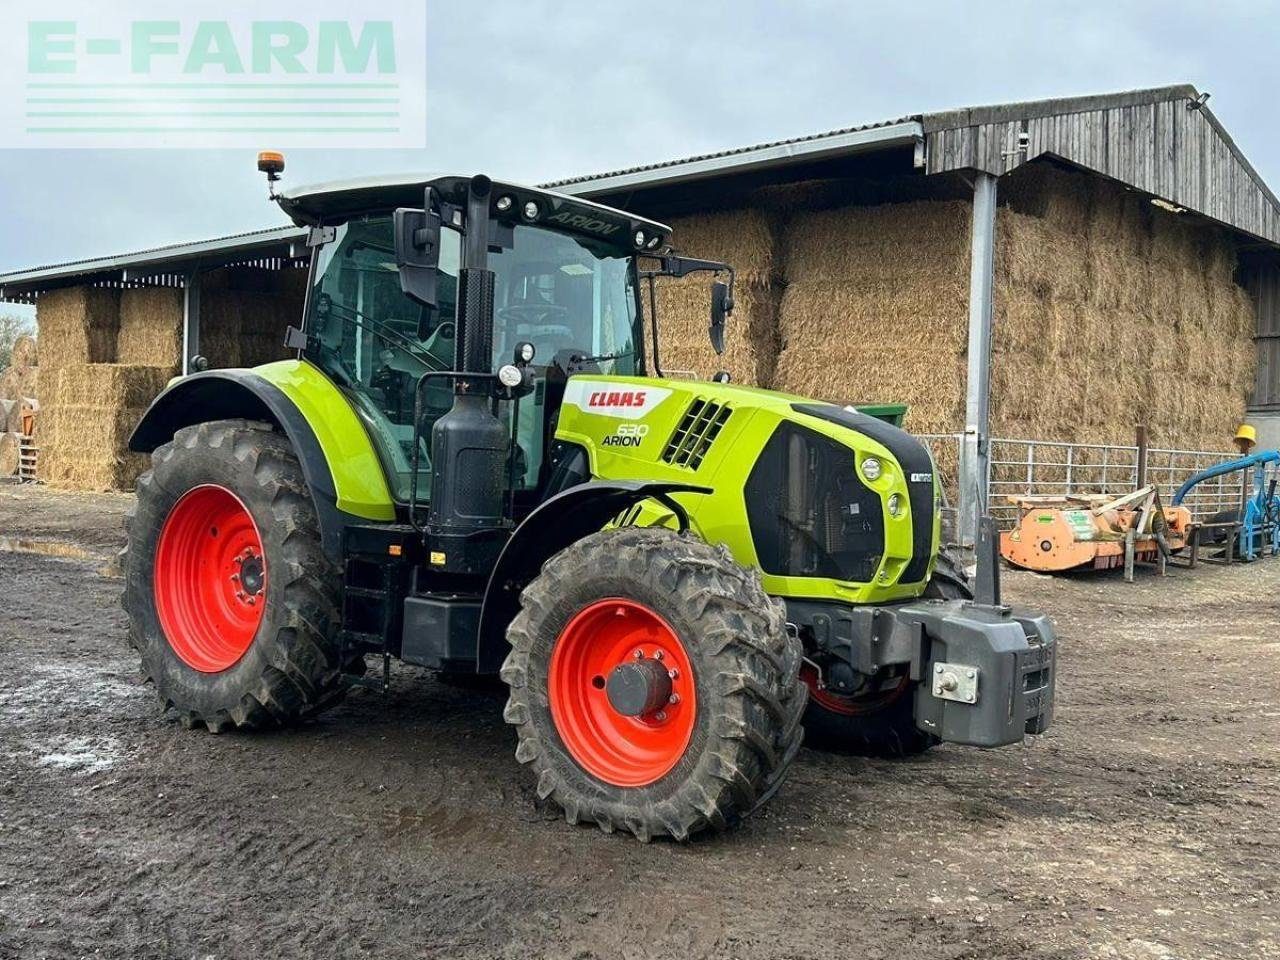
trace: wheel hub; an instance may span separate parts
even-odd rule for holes
[[[666,667],[658,659],[646,658],[641,660],[620,664],[610,672],[606,685],[606,692],[609,703],[616,712],[624,716],[637,717],[656,712],[667,704],[672,694],[672,680]]]
[[[647,606],[632,600],[608,599],[591,604],[574,616],[557,638],[548,671],[548,698],[553,721],[566,749],[584,770],[603,782],[622,787],[644,786],[662,778],[680,761],[692,738],[696,715],[696,690],[691,660],[679,636],[663,618]]]
[[[245,552],[235,559],[239,569],[238,574],[232,574],[233,581],[238,582],[240,588],[237,594],[238,599],[252,604],[261,593],[264,585],[265,571],[263,559],[260,555],[254,553],[251,548],[246,548]]]

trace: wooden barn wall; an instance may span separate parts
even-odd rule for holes
[[[1118,105],[1093,110],[1017,117],[1001,111],[949,114],[925,117],[927,169],[930,174],[970,167],[999,175],[1041,155],[1052,154],[1264,239],[1280,243],[1280,207],[1261,185],[1208,109],[1188,109],[1188,99]],[[1029,139],[1025,153],[1017,150],[1018,136],[1024,131]]]
[[[1253,302],[1257,315],[1257,331],[1256,340],[1258,363],[1254,391],[1251,401],[1251,409],[1280,410],[1280,264],[1273,256],[1265,259],[1248,259],[1242,265],[1243,280]]]

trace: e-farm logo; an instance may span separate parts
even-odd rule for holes
[[[247,147],[412,148],[425,146],[425,5],[417,0],[366,0],[359,4],[330,0],[274,5],[238,0],[196,0],[179,4],[150,0],[109,3],[86,0],[5,3],[0,18],[0,147]]]

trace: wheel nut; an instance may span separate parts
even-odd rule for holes
[[[678,679],[679,675],[679,670],[672,668],[674,669],[669,670],[668,673],[669,678],[673,680]]]
[[[654,656],[655,659],[660,660],[664,659],[664,652],[660,649],[655,651]]]
[[[680,701],[680,697],[678,693],[674,693],[669,696],[668,703],[671,705],[677,705]]]
[[[634,657],[636,660],[640,660],[644,659],[644,652],[640,649],[636,649],[634,652]]]
[[[659,722],[665,722],[667,719],[667,715],[665,711],[658,711],[655,715],[655,719]]]
[[[230,574],[230,581],[237,581],[240,579],[240,575],[237,573]]]

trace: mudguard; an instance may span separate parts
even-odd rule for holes
[[[713,493],[710,488],[682,483],[633,481],[590,481],[570,488],[542,503],[517,527],[501,553],[489,580],[481,609],[476,666],[479,673],[497,673],[507,652],[506,627],[518,612],[520,592],[538,575],[544,562],[557,552],[588,535],[600,530],[621,513],[638,502],[656,498],[679,516],[684,512],[669,496],[674,493]]]
[[[395,507],[377,454],[350,404],[333,383],[312,366],[300,361],[285,361],[253,369],[225,369],[198,373],[174,381],[152,403],[129,439],[130,450],[147,453],[168,442],[179,429],[203,422],[239,418],[271,423],[287,436],[298,457],[319,515],[325,552],[336,560],[341,560],[342,526],[352,520],[395,520]]]

